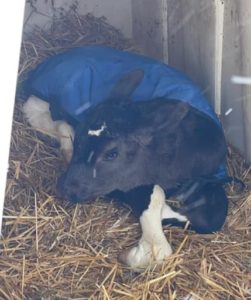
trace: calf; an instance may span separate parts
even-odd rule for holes
[[[163,235],[160,225],[162,220],[166,223],[176,224],[190,222],[192,229],[200,233],[209,233],[220,229],[224,222],[227,212],[227,198],[221,184],[207,180],[209,176],[213,176],[219,165],[224,159],[226,152],[226,146],[221,128],[213,121],[193,108],[179,101],[167,99],[157,99],[150,101],[134,103],[128,102],[122,103],[111,100],[97,106],[86,115],[86,122],[81,123],[76,130],[73,157],[67,171],[59,180],[59,189],[66,198],[76,202],[80,202],[104,195],[128,204],[140,218],[143,234],[138,246],[120,257],[126,263],[135,268],[146,266],[149,262],[149,257],[153,255],[153,248],[155,261],[161,262],[165,256],[170,255],[170,248]],[[175,195],[180,206],[175,212],[165,201],[165,192],[170,196]],[[154,199],[149,203],[150,197]]]
[[[57,136],[61,144],[61,148],[69,164],[67,172],[59,178],[58,189],[64,197],[75,202],[82,202],[102,196],[116,199],[131,206],[133,212],[140,217],[142,236],[137,246],[121,255],[120,259],[135,269],[147,266],[154,259],[158,264],[171,254],[171,248],[163,233],[161,223],[182,224],[189,222],[192,229],[200,233],[209,233],[220,229],[224,222],[227,212],[227,197],[220,181],[225,176],[224,167],[219,167],[225,162],[226,146],[223,131],[216,117],[196,86],[180,73],[160,63],[144,57],[104,47],[88,47],[83,49],[72,50],[68,53],[53,57],[43,64],[31,75],[28,86],[32,95],[24,105],[24,113],[32,126]],[[175,209],[166,203],[166,197],[174,196],[178,205]],[[103,63],[110,70],[105,75],[101,67]],[[193,105],[196,98],[199,102],[199,110]],[[74,97],[78,98],[77,107],[73,106]],[[63,65],[68,66],[63,74],[61,69]],[[54,73],[53,81],[47,80]],[[82,59],[87,66],[78,62]],[[82,75],[85,80],[79,84]],[[74,138],[73,148],[70,141]],[[111,64],[115,56],[116,63]],[[71,62],[70,67],[66,64]]]

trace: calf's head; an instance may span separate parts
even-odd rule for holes
[[[117,189],[122,191],[126,191],[138,185],[146,182],[147,163],[149,156],[149,150],[146,146],[148,142],[139,132],[140,124],[140,112],[137,105],[133,105],[129,99],[132,93],[143,78],[143,72],[139,70],[127,74],[118,83],[112,92],[110,98],[90,109],[87,113],[84,121],[77,127],[75,135],[73,157],[67,171],[59,180],[58,187],[62,195],[73,201],[84,201],[88,199],[108,194]]]
[[[148,148],[141,145],[133,137],[122,135],[112,135],[108,132],[104,133],[99,136],[89,136],[86,134],[78,135],[75,141],[74,152],[73,158],[66,173],[61,177],[59,185],[63,195],[74,201],[83,201],[92,198],[108,194],[117,189],[122,191],[126,191],[143,183],[147,184],[146,179],[146,171],[147,159],[149,155]]]
[[[136,70],[119,82],[109,99],[88,110],[85,116],[85,120],[77,127],[75,134],[73,158],[66,173],[60,177],[58,186],[62,195],[75,202],[83,201],[106,195],[118,190],[126,192],[137,187],[158,184],[167,189],[172,187],[177,182],[199,177],[198,176],[210,174],[216,170],[225,155],[225,145],[223,133],[220,127],[208,118],[204,117],[182,101],[157,99],[149,101],[132,102],[130,96],[142,79],[143,73]],[[190,156],[194,159],[186,159]]]

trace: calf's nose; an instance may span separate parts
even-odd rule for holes
[[[78,190],[80,186],[79,180],[71,178],[69,179],[66,174],[64,174],[60,176],[57,183],[57,190],[58,196],[62,197],[66,199],[75,203],[79,202],[80,200],[79,196],[78,195]]]

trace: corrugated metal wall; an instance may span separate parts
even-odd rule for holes
[[[84,14],[91,12],[96,16],[105,16],[111,24],[118,28],[128,37],[133,37],[136,44],[140,46],[146,54],[165,61],[189,74],[202,88],[207,96],[214,105],[217,112],[221,114],[227,138],[236,147],[251,161],[251,86],[237,85],[231,82],[232,75],[251,76],[251,0],[245,0],[133,0],[79,0],[79,13]],[[27,7],[25,27],[27,31],[30,25],[37,24],[41,26],[49,25],[56,8],[62,8],[66,10],[77,1],[73,0],[56,0],[52,1],[44,0],[31,0]],[[229,109],[233,109],[230,114],[224,115]]]

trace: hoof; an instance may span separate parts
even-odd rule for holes
[[[118,260],[122,263],[126,265],[136,271],[141,271],[145,269],[150,266],[151,267],[153,266],[162,264],[165,260],[168,257],[172,254],[172,250],[171,247],[167,241],[163,242],[163,244],[159,245],[154,245],[149,243],[145,241],[140,241],[138,246],[124,251],[118,256]]]

